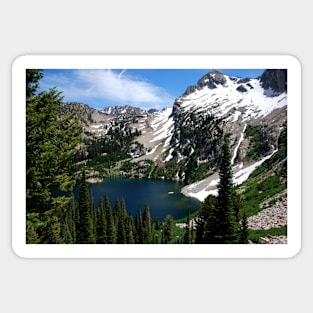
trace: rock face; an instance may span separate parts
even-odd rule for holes
[[[287,70],[285,69],[267,69],[262,75],[260,80],[262,85],[264,89],[271,89],[276,92],[282,92],[287,91]]]
[[[212,169],[218,166],[221,150],[223,134],[230,134],[231,150],[237,153],[233,161],[238,164],[253,160],[258,160],[272,153],[279,148],[279,140],[281,133],[287,129],[287,93],[284,86],[287,82],[285,70],[266,70],[260,78],[240,78],[228,76],[213,70],[201,78],[195,85],[188,87],[183,95],[174,101],[172,115],[174,126],[170,142],[171,147],[163,159],[177,158],[177,163],[185,162],[184,168],[188,168],[187,160],[182,160],[187,157],[194,159],[192,164],[189,160],[189,168],[195,168],[203,162],[209,162]],[[245,129],[254,129],[253,132],[244,133]],[[183,175],[179,177],[187,177]]]
[[[209,89],[213,89],[217,88],[218,85],[225,85],[227,81],[223,73],[213,70],[207,74],[202,77],[197,83],[195,86],[188,86],[183,96],[189,95],[190,94],[205,87],[208,87]]]
[[[247,92],[247,90],[243,85],[239,85],[236,90],[243,93],[246,92]]]
[[[107,123],[109,117],[107,115],[100,111],[92,108],[87,105],[82,103],[73,102],[70,102],[66,103],[61,103],[59,110],[60,115],[69,115],[74,112],[81,122],[84,127],[87,127],[93,124]]]
[[[141,108],[129,106],[130,105],[127,105],[123,106],[113,106],[115,107],[109,106],[104,108],[101,112],[105,113],[106,114],[117,116],[123,115],[134,116],[145,116],[149,113],[146,111],[141,109]],[[154,109],[152,113],[156,111]]]

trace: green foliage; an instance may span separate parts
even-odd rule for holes
[[[214,244],[237,243],[238,241],[239,217],[239,213],[241,206],[241,199],[236,195],[233,184],[233,176],[231,162],[231,155],[229,145],[229,138],[225,136],[225,141],[223,147],[223,153],[219,173],[218,196],[216,197],[209,195],[200,206],[199,214],[196,219],[196,232],[195,243],[210,243]]]
[[[72,162],[72,158],[75,152],[75,148],[79,140],[81,129],[72,115],[62,119],[58,118],[58,109],[62,100],[61,93],[54,88],[49,90],[38,93],[39,82],[43,75],[42,70],[30,69],[26,71],[26,184],[27,242],[46,243],[57,243],[69,240],[69,233],[60,225],[64,223],[64,214],[72,197],[51,197],[51,190],[71,191],[75,183],[75,179],[71,174],[70,169]]]
[[[162,243],[168,244],[166,243],[168,243],[172,240],[173,236],[173,217],[171,215],[167,215],[165,219],[165,223],[164,228],[162,234],[163,238],[162,239]]]
[[[241,220],[240,231],[240,236],[239,243],[243,244],[247,244],[248,242],[248,232],[249,234],[248,226],[248,222],[246,214],[244,209],[243,215]]]
[[[211,221],[213,218],[214,211],[217,204],[217,199],[214,195],[210,195],[203,201],[205,202],[200,203],[200,208],[197,215],[195,219],[196,232],[195,243],[199,244],[202,243],[206,243],[207,241],[208,234],[211,230],[209,229]]]
[[[69,172],[73,154],[75,153],[75,148],[79,140],[80,129],[77,122],[70,117],[61,120],[57,118],[57,109],[61,102],[60,93],[53,89],[48,93],[44,92],[30,97],[27,101],[26,114],[26,164],[27,168],[26,172],[27,192],[27,207],[28,211],[44,211],[51,208],[49,204],[53,204],[53,199],[49,195],[50,190],[56,190],[69,191],[73,188],[75,181]]]
[[[151,222],[150,209],[148,205],[146,204],[144,209],[143,216],[144,235],[144,242],[147,243],[151,243],[152,239],[152,227]]]
[[[88,187],[86,180],[85,173],[83,172],[82,178],[80,186],[78,206],[78,212],[79,214],[76,231],[76,243],[85,244],[96,243],[96,239],[94,235],[94,228],[92,216],[92,211],[93,207],[91,204]]]
[[[37,90],[39,86],[39,80],[43,78],[43,74],[42,70],[34,69],[27,69],[26,72],[26,98],[28,98],[36,94]]]
[[[54,210],[50,210],[42,213],[37,213],[33,212],[31,213],[27,213],[26,220],[26,243],[31,244],[36,244],[40,243],[45,244],[53,244],[62,243],[62,240],[60,236],[61,230],[61,226],[58,218],[55,214]]]
[[[120,203],[119,199],[116,199],[115,205],[114,208],[114,213],[116,232],[116,243],[119,244],[123,244],[127,243],[125,227],[125,222],[126,216],[127,216],[124,202]]]
[[[260,126],[254,126],[248,125],[246,128],[245,132],[245,136],[247,137],[251,137],[255,136],[256,133],[260,130]]]
[[[274,164],[278,162],[283,160],[283,159],[287,158],[287,149],[286,145],[282,145],[274,155],[263,163],[262,165],[257,168],[250,174],[249,178],[253,178],[258,176],[262,174],[267,172],[268,170],[272,168]],[[280,173],[284,175],[283,176],[287,177],[287,166],[285,170],[283,173]]]
[[[271,197],[287,188],[286,184],[282,182],[280,176],[270,176],[264,179],[256,179],[247,181],[243,185],[246,189],[243,195],[243,205],[246,209],[246,213],[248,217],[256,214],[261,210],[260,203],[264,200]]]
[[[249,230],[248,240],[250,240],[255,243],[258,243],[260,237],[273,236],[287,236],[287,226],[285,226],[278,228],[274,228],[267,230]]]
[[[185,244],[189,244],[193,243],[192,232],[192,226],[190,224],[190,209],[188,209],[188,212],[186,222],[185,233],[183,239],[183,243]]]
[[[102,244],[107,243],[106,233],[107,225],[106,226],[107,223],[105,213],[105,208],[103,200],[100,200],[100,201],[97,212],[96,227],[96,242]]]

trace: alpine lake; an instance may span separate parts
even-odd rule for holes
[[[90,195],[96,205],[98,205],[99,201],[108,195],[112,209],[113,209],[116,199],[120,200],[124,199],[127,212],[131,214],[134,218],[139,211],[143,212],[145,205],[149,205],[151,218],[156,218],[161,221],[163,221],[167,215],[171,215],[174,219],[179,219],[187,216],[189,208],[191,214],[199,209],[200,201],[194,198],[187,197],[180,192],[182,188],[185,184],[181,182],[161,179],[138,179],[116,178],[109,178],[100,183],[95,183],[89,184],[89,189]],[[79,194],[79,181],[74,189],[74,195],[77,201],[78,200]]]

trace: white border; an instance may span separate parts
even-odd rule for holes
[[[17,256],[28,258],[288,258],[296,256],[301,248],[301,123],[301,64],[295,57],[287,55],[28,55],[19,57],[15,60],[12,66],[12,247]],[[25,218],[26,214],[25,199],[25,191],[26,187],[25,176],[26,169],[25,164],[25,85],[26,81],[25,72],[26,68],[91,69],[119,69],[123,68],[130,69],[193,69],[212,68],[243,69],[255,68],[288,69],[288,244],[274,245],[137,245],[28,245],[25,242]]]

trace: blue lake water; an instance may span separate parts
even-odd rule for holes
[[[156,217],[161,221],[165,219],[166,215],[170,214],[176,219],[186,216],[189,208],[191,213],[199,209],[199,201],[196,199],[187,197],[180,193],[181,188],[185,185],[181,182],[157,179],[137,179],[114,178],[110,179],[107,179],[101,183],[89,184],[89,190],[95,204],[98,205],[100,199],[105,197],[108,193],[112,209],[117,198],[120,200],[124,199],[127,211],[134,217],[140,208],[142,213],[145,205],[149,204],[151,217]],[[78,186],[75,187],[75,197],[78,198]]]

